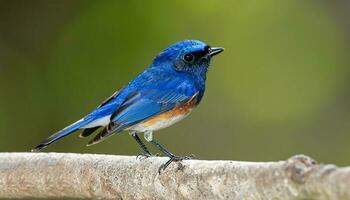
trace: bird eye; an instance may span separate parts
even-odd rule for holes
[[[183,58],[184,60],[185,61],[189,63],[193,62],[195,57],[194,56],[193,54],[189,53],[183,56],[185,57]]]

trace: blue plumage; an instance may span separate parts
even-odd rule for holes
[[[80,120],[46,139],[35,148],[37,150],[45,147],[55,141],[79,129],[85,129],[81,136],[87,136],[91,134],[101,126],[102,130],[89,144],[94,144],[99,142],[116,132],[120,132],[124,130],[129,130],[131,134],[141,146],[146,155],[150,153],[137,136],[137,132],[145,132],[145,137],[149,142],[156,143],[152,137],[152,131],[165,127],[181,119],[189,113],[195,105],[199,103],[204,95],[206,78],[209,65],[212,57],[224,50],[221,48],[212,48],[203,42],[195,40],[185,40],[172,45],[164,50],[156,56],[151,65],[147,68],[126,86],[119,91],[115,93],[89,114]],[[174,155],[164,149],[159,147],[168,156]]]

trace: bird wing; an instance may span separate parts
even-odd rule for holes
[[[112,115],[110,124],[97,135],[94,139],[90,141],[88,145],[95,144],[105,139],[114,133],[124,130],[147,119],[168,111],[169,111],[175,107],[186,103],[198,95],[198,91],[193,83],[187,79],[184,79],[180,77],[170,77],[150,84],[145,87],[130,94],[128,98],[124,101]]]

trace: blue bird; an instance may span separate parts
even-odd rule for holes
[[[189,158],[177,156],[167,150],[153,138],[153,131],[165,128],[185,118],[200,102],[204,94],[208,69],[212,57],[222,52],[224,49],[220,47],[212,47],[198,40],[184,40],[176,43],[170,46],[157,55],[150,66],[147,68],[126,86],[121,89],[108,98],[93,111],[81,119],[47,138],[34,148],[33,151],[37,151],[45,147],[59,139],[77,130],[82,129],[81,137],[87,137],[97,130],[101,128],[100,132],[88,143],[88,146],[96,144],[116,133],[124,131],[129,131],[130,135],[133,137],[143,150],[143,155],[147,157],[152,155],[138,135],[140,133],[144,133],[145,140],[153,144],[163,153],[170,158],[169,161],[162,165],[160,170],[164,169],[173,161],[177,161]]]

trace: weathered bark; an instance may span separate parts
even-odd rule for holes
[[[26,197],[43,198],[54,197],[59,198],[68,197],[73,198],[128,199],[300,199],[350,199],[350,167],[338,168],[333,165],[320,165],[308,157],[300,155],[293,157],[286,161],[272,162],[207,161],[197,160],[191,160],[173,163],[162,173],[158,174],[158,167],[165,162],[167,158],[157,157],[138,160],[133,156],[125,156],[55,153],[0,153],[0,198],[21,198]]]

